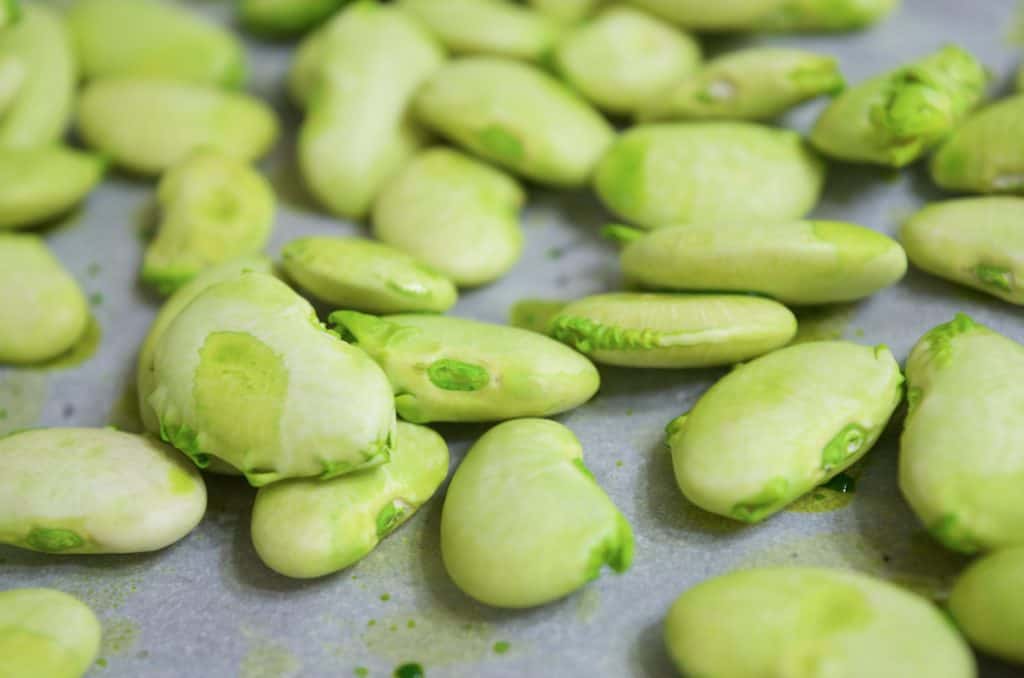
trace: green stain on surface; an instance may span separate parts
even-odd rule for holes
[[[788,506],[786,510],[795,512],[808,513],[822,513],[842,509],[849,505],[854,499],[856,482],[853,477],[844,473],[840,473],[824,484],[812,490]]]
[[[505,654],[510,648],[510,643],[503,641],[499,641],[493,644],[493,649],[494,653],[499,654]]]
[[[487,370],[481,366],[452,359],[440,359],[431,364],[427,371],[428,376],[431,382],[440,389],[452,391],[477,391],[487,386],[490,380],[490,376]]]
[[[253,633],[242,631],[250,642],[249,649],[240,666],[239,678],[283,678],[298,675],[303,665],[298,660],[287,648],[268,639]]]
[[[421,664],[417,663],[405,663],[396,668],[394,674],[394,678],[424,678],[425,673]]]
[[[419,662],[434,667],[481,660],[491,652],[493,641],[493,630],[490,624],[483,622],[467,622],[465,614],[473,614],[467,609],[453,610],[440,607],[417,610],[417,621],[410,625],[408,612],[367,625],[361,638],[367,651],[384,659],[397,663],[408,662],[410,648],[415,648]]]
[[[560,247],[551,247],[546,251],[546,255],[548,259],[555,260],[561,259],[565,254],[565,249]]]
[[[380,600],[384,602],[390,601],[391,597],[389,593],[385,593],[380,595]]]
[[[109,665],[106,659],[102,657],[101,657],[96,660],[95,664],[101,668],[105,668]]]
[[[353,674],[359,678],[364,678],[369,675],[369,670],[364,667],[356,667]]]
[[[828,306],[799,308],[794,311],[798,322],[798,330],[790,345],[819,341],[829,341],[842,339],[852,318],[855,306],[851,304],[838,304]]]
[[[51,553],[58,553],[77,548],[83,545],[85,541],[82,537],[73,531],[64,529],[58,529],[36,528],[27,535],[25,542],[28,546],[36,550]]]
[[[102,329],[95,317],[90,315],[88,323],[82,335],[70,349],[60,356],[48,362],[39,365],[47,369],[69,369],[87,362],[96,352],[100,344],[102,336]]]
[[[102,293],[96,292],[98,293],[92,293],[89,297],[89,304],[94,307],[102,305],[104,298]]]
[[[94,278],[101,272],[102,268],[100,264],[93,262],[88,265],[87,270],[87,274],[90,278]]]
[[[138,625],[130,619],[124,618],[110,621],[104,621],[101,653],[106,656],[123,654],[131,650],[136,644],[139,633]]]

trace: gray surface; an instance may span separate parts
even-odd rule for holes
[[[746,564],[795,563],[856,567],[933,592],[942,590],[964,562],[927,539],[897,492],[895,435],[891,430],[871,453],[854,502],[845,509],[828,513],[785,512],[758,527],[738,528],[688,506],[676,489],[662,438],[664,424],[689,406],[723,372],[602,369],[603,389],[590,404],[561,418],[583,441],[587,463],[632,523],[637,539],[635,566],[623,576],[607,575],[570,598],[533,611],[503,613],[467,600],[446,578],[438,549],[440,495],[361,563],[340,574],[311,582],[290,581],[263,568],[249,544],[248,520],[253,491],[237,480],[210,479],[210,510],[200,527],[184,541],[160,553],[131,557],[51,557],[0,547],[0,587],[53,586],[79,595],[96,610],[106,625],[105,666],[94,667],[90,676],[346,676],[362,665],[374,676],[389,675],[401,661],[420,661],[430,676],[672,676],[661,642],[660,621],[674,597],[700,580]],[[133,395],[132,362],[158,304],[137,282],[141,248],[139,222],[152,196],[152,185],[114,176],[93,195],[81,213],[47,233],[52,246],[89,293],[103,294],[95,312],[104,333],[96,356],[78,367],[57,371],[0,371],[0,406],[10,410],[3,427],[37,424],[97,426],[122,420],[120,401]],[[607,216],[588,195],[562,195],[534,190],[525,216],[526,254],[507,279],[464,295],[454,313],[502,323],[512,302],[527,296],[570,297],[613,288],[619,283],[614,250],[595,235]],[[1010,0],[910,0],[892,21],[864,34],[764,40],[836,53],[852,82],[954,40],[970,49],[995,71],[1002,92],[1018,56],[1006,39],[1015,3]],[[1024,339],[1020,310],[911,271],[904,282],[852,308],[836,312],[830,323],[855,341],[888,344],[902,361],[918,336],[959,309],[1019,340]],[[899,219],[938,195],[919,166],[900,175],[873,169],[833,167],[818,217],[849,219],[894,234]],[[298,235],[360,233],[362,228],[317,214],[298,190],[289,142],[266,167],[284,201],[271,251]],[[282,78],[290,49],[286,46],[252,45],[253,88],[283,105]],[[485,427],[442,427],[456,462]],[[1022,670],[983,660],[984,677],[1021,676]],[[789,123],[805,130],[821,103],[794,112]],[[227,3],[196,3],[206,12],[226,14]],[[497,640],[512,645],[503,656],[491,651]]]

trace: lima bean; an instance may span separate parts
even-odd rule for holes
[[[184,82],[136,78],[106,78],[91,81],[79,97],[78,130],[88,145],[107,155],[120,167],[144,175],[160,174],[186,158],[190,153],[201,148],[217,151],[241,161],[251,161],[262,157],[272,146],[278,134],[278,124],[274,112],[262,101],[244,94],[222,91],[212,87]]]
[[[379,318],[352,311],[339,311],[331,314],[330,321],[379,363],[391,381],[398,415],[412,423],[487,421],[535,416],[549,416],[577,407],[595,395],[599,385],[599,373],[586,358],[549,338],[516,328],[451,317],[420,315],[401,315]]]
[[[959,313],[953,321],[937,326],[924,335],[914,347],[906,364],[909,409],[900,443],[899,482],[902,493],[925,527],[946,547],[968,553],[1024,544],[1024,497],[1019,490],[1024,484],[1024,431],[1015,424],[1024,405],[1024,347]]]
[[[638,125],[620,136],[598,165],[594,179],[595,188],[605,205],[628,221],[649,228],[698,222],[713,225],[733,221],[784,221],[803,217],[817,202],[825,176],[825,165],[804,143],[798,133],[750,123],[728,122]]]
[[[561,83],[534,66],[509,60],[489,57],[470,57],[449,62],[430,78],[415,98],[415,112],[419,120],[443,136],[474,153],[523,176],[544,184],[571,187],[583,185],[613,138],[613,129],[595,110]]]
[[[636,237],[627,244],[621,255],[622,270],[628,279],[647,288],[693,291],[753,292],[767,295],[787,304],[799,305],[844,302],[863,298],[899,281],[906,271],[906,256],[899,244],[885,235],[864,227],[841,222],[823,221],[795,221],[768,224],[732,222],[714,225],[697,224],[659,229]]]
[[[456,303],[457,292],[451,281],[404,253],[387,245],[359,238],[309,237],[291,241],[282,249],[282,267],[290,279],[319,299],[336,306],[374,313],[427,312],[444,312]]]
[[[987,652],[1019,664],[1024,664],[1024,545],[995,552],[976,561],[960,576],[951,592],[948,605],[951,613],[958,626],[973,644]]]
[[[407,253],[445,275],[460,286],[477,286],[493,281],[505,274],[521,258],[523,235],[519,223],[519,212],[525,200],[525,194],[517,182],[499,170],[456,151],[436,147],[417,156],[387,185],[378,197],[373,210],[373,232],[378,239]]]
[[[776,301],[748,296],[612,293],[591,296],[568,304],[550,321],[549,334],[585,354],[597,363],[633,367],[683,368],[731,364],[752,358],[785,345],[794,337],[797,329],[796,319],[790,311]]]
[[[97,155],[82,152],[60,145],[46,145],[29,148],[0,149],[0,230],[32,227],[64,214],[82,201],[102,179],[106,169],[106,161]]]
[[[364,352],[345,343],[323,328],[310,304],[272,276],[251,272],[206,288],[177,315],[156,342],[153,357],[153,391],[145,396],[159,419],[161,437],[191,457],[198,466],[206,467],[213,456],[242,472],[254,487],[295,476],[329,478],[388,462],[393,444],[395,419],[393,398],[386,376]]]
[[[107,429],[59,428],[24,431],[0,439],[0,457],[5,472],[0,477],[0,543],[53,554],[98,554],[147,552],[161,549],[185,537],[202,519],[206,506],[206,489],[199,472],[172,448],[150,438]]]
[[[303,33],[327,19],[345,4],[349,0],[239,0],[238,11],[241,21],[248,30],[264,35],[279,36],[289,36]]]
[[[982,99],[987,81],[983,66],[969,53],[959,47],[950,45],[914,62],[850,87],[837,96],[816,121],[810,138],[815,147],[823,153],[846,161],[900,167],[910,164],[947,136]]]
[[[576,23],[591,15],[605,0],[528,0],[529,4],[538,11],[562,23]]]
[[[31,675],[35,678],[78,678],[86,673],[92,665],[99,651],[101,642],[101,626],[94,613],[77,598],[53,589],[11,589],[0,592],[0,676],[12,678]]]
[[[268,567],[286,576],[298,578],[319,577],[348,567],[369,554],[379,542],[412,516],[414,512],[432,496],[447,475],[450,457],[445,442],[438,434],[425,427],[398,422],[396,446],[388,463],[375,468],[326,481],[302,479],[279,482],[260,489],[255,500],[252,517],[252,538],[257,554]]]
[[[885,346],[871,347],[836,341],[796,344],[744,364],[726,375],[701,397],[691,412],[672,421],[667,429],[677,484],[689,501],[706,510],[750,524],[762,521],[856,462],[870,450],[901,400],[903,378],[892,354]]]
[[[581,445],[571,430],[551,420],[525,419],[501,424],[488,431],[473,446],[455,472],[445,498],[441,522],[441,551],[448,574],[463,592],[488,605],[509,608],[534,607],[564,597],[598,577],[605,564],[620,574],[630,567],[633,554],[633,530],[584,465]]]
[[[672,606],[665,624],[665,640],[676,667],[687,676],[714,676],[718,678],[768,678],[806,676],[905,678],[912,676],[935,678],[975,678],[974,656],[952,626],[928,600],[895,585],[853,571],[820,568],[794,567],[740,570],[705,581],[683,593]]]
[[[705,31],[844,31],[862,28],[882,19],[899,4],[899,0],[722,0],[712,3],[701,0],[631,0],[632,4],[638,5],[690,29]]]
[[[947,189],[983,193],[1013,193],[1024,194],[1024,94],[1019,94],[992,104],[968,117],[939,148],[932,158],[930,166],[932,179],[940,186]]]

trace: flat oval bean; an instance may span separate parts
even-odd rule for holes
[[[960,576],[950,594],[949,609],[958,626],[972,643],[983,650],[1012,662],[1024,665],[1024,546],[994,552],[976,561]]]
[[[694,223],[718,224],[732,221],[755,220],[762,222],[784,221],[803,217],[817,203],[825,175],[825,166],[795,132],[748,123],[711,123],[638,125],[620,136],[598,165],[594,179],[595,188],[606,206],[629,221],[647,227]]]
[[[528,4],[541,13],[563,23],[576,23],[591,15],[605,0],[528,0]]]
[[[359,238],[309,237],[291,241],[282,249],[282,267],[291,280],[320,300],[338,306],[375,313],[424,312],[445,312],[457,301],[457,292],[452,282],[435,271],[421,264],[414,258],[390,246]]]
[[[940,186],[947,189],[983,193],[1024,193],[1024,94],[1019,94],[990,105],[967,118],[940,147],[932,158],[930,166],[932,179]]]
[[[82,74],[86,78],[98,78],[114,76],[133,76],[177,80],[230,87],[241,87],[246,77],[245,53],[240,43],[231,33],[184,8],[155,0],[77,0],[67,13],[68,26],[74,40]]]
[[[856,462],[870,450],[902,398],[903,377],[893,356],[885,346],[869,347],[846,342],[828,341],[794,345],[749,362],[730,372],[702,396],[690,413],[674,420],[667,428],[677,483],[686,498],[705,510],[748,523],[760,522]]]
[[[776,117],[803,101],[840,92],[845,85],[836,58],[804,50],[775,47],[765,47],[734,51],[712,60],[690,77],[676,79],[675,87],[666,89],[661,96],[650,98],[648,105],[640,109],[640,119],[645,120],[674,119],[723,119],[764,120]]]
[[[105,173],[106,163],[101,157],[57,145],[46,145],[30,148],[0,149],[0,230],[32,227],[64,214],[82,201],[100,181]]]
[[[912,351],[906,365],[909,409],[900,443],[899,484],[905,498],[930,533],[949,548],[966,553],[1024,544],[1024,497],[1019,490],[1024,482],[1024,431],[1013,424],[1024,406],[1024,347],[959,313],[953,321],[937,326],[924,335]]]
[[[550,323],[548,334],[585,354],[597,363],[634,367],[682,368],[731,364],[752,358],[785,345],[794,337],[797,327],[796,319],[790,311],[776,301],[748,296],[613,293],[595,295],[570,303],[558,313]]]
[[[648,288],[693,291],[753,292],[767,295],[787,304],[818,304],[851,301],[863,298],[899,281],[906,271],[906,255],[898,243],[881,233],[853,224],[828,221],[793,221],[777,223],[734,222],[709,225],[700,223],[676,227],[668,227],[644,234],[628,243],[621,255],[622,271],[629,280]]]
[[[599,385],[598,372],[586,358],[550,339],[525,330],[453,317],[418,315],[401,315],[379,318],[351,311],[339,311],[331,314],[330,321],[375,359],[389,376],[394,392],[397,411],[403,419],[416,423],[444,421],[489,421],[534,416],[549,416],[577,407],[595,395]]]
[[[252,517],[252,538],[257,554],[268,567],[286,576],[298,578],[318,577],[349,567],[370,553],[380,541],[412,516],[434,493],[448,474],[449,450],[441,436],[427,428],[399,421],[395,446],[390,462],[370,470],[326,481],[301,479],[275,483],[260,489],[255,500]]]
[[[199,473],[174,449],[150,438],[106,429],[56,428],[25,431],[0,439],[0,458],[5,472],[0,476],[0,542],[31,550],[57,554],[98,554],[147,552],[161,549],[185,537],[202,519],[206,506],[206,489]]]
[[[905,222],[901,231],[901,241],[915,266],[940,277],[972,287],[1015,304],[1024,304],[1024,198],[1004,197],[987,197],[951,200],[929,205]]]
[[[538,61],[551,52],[560,33],[560,25],[545,15],[507,0],[447,0],[440,2],[433,0],[398,0],[398,7],[414,16],[426,26],[448,50],[456,54],[488,54],[526,60]]]
[[[720,0],[714,3],[708,3],[702,0],[631,0],[631,4],[638,5],[690,29],[713,32],[722,31],[845,31],[862,28],[881,20],[899,4],[899,0]]]
[[[529,65],[509,60],[489,57],[472,57],[453,61],[443,67],[428,80],[415,99],[415,114],[424,124],[455,143],[482,157],[530,179],[555,186],[581,186],[587,181],[595,165],[613,138],[613,129],[595,110],[551,76]]]
[[[254,487],[293,477],[317,477],[326,479],[388,462],[393,444],[395,419],[393,398],[386,376],[364,352],[341,341],[321,326],[311,305],[273,277],[258,273],[245,273],[238,277],[209,287],[189,303],[168,326],[154,347],[153,391],[145,397],[159,419],[161,437],[191,457],[202,468],[215,456],[243,473]]]
[[[408,109],[414,93],[428,76],[438,68],[444,58],[441,50],[416,22],[398,9],[369,3],[359,3],[345,10],[326,28],[327,36],[314,71],[314,84],[306,118],[299,133],[298,151],[300,168],[313,195],[332,213],[354,219],[363,218],[383,185],[413,156],[423,141],[423,134],[408,120]]]
[[[810,138],[815,147],[824,154],[847,161],[900,167],[910,164],[947,136],[982,99],[987,81],[983,66],[969,53],[958,47],[951,45],[909,64],[852,86],[837,96],[816,121]]]
[[[17,90],[0,119],[0,148],[28,148],[55,143],[64,135],[72,113],[77,75],[71,40],[60,15],[46,5],[34,2],[24,5],[20,21],[0,32],[0,61],[7,61],[20,71]]]
[[[525,201],[525,193],[516,181],[499,170],[456,151],[435,147],[417,156],[383,190],[376,201],[373,212],[373,230],[375,237],[439,271],[460,286],[482,285],[503,276],[521,258],[523,235],[519,223],[519,213]]]
[[[632,113],[647,102],[668,92],[676,83],[693,74],[700,66],[701,48],[693,37],[660,20],[641,11],[624,6],[612,6],[590,21],[572,29],[560,42],[555,53],[555,63],[558,70],[571,86],[600,108],[611,113]]]
[[[457,469],[445,497],[441,523],[441,551],[448,574],[464,593],[486,604],[506,608],[522,608],[538,606],[566,596],[598,577],[605,564],[619,574],[630,567],[633,554],[633,534],[628,522],[604,492],[583,462],[581,445],[571,430],[551,420],[527,419],[502,423],[488,431],[475,443]]]
[[[629,0],[629,4],[641,7],[653,13],[688,29],[703,31],[728,31],[740,29],[748,30],[757,25],[761,18],[769,14],[780,4],[780,0],[720,0],[714,3],[709,3],[704,0]]]
[[[160,174],[181,161],[198,148],[208,148],[242,161],[256,160],[266,154],[277,138],[278,124],[274,112],[262,101],[244,94],[228,92],[197,84],[138,78],[106,78],[92,81],[82,92],[79,99],[78,130],[88,145],[107,155],[120,167],[144,175]]]
[[[52,359],[67,351],[81,337],[88,323],[89,314],[87,301],[77,283],[49,251],[44,241],[34,235],[0,234],[0,363],[28,364]]]
[[[975,678],[975,660],[969,649],[938,609],[924,598],[901,587],[851,571],[836,569],[794,567],[741,570],[707,580],[681,594],[672,607],[665,624],[665,639],[675,666],[687,676],[714,676],[718,678],[760,678],[790,676],[859,676],[877,678],[905,678],[912,675],[933,678]]]
[[[101,637],[100,623],[91,609],[71,595],[52,589],[12,589],[0,592],[0,675],[12,677],[29,676],[36,678],[78,678],[86,673],[92,665],[100,649]]]
[[[260,34],[274,36],[289,36],[303,33],[326,20],[344,5],[349,0],[239,0],[238,11],[241,21],[246,29]]]
[[[163,295],[170,294],[209,267],[237,257],[258,254],[269,239],[274,220],[275,200],[273,189],[265,178],[246,164],[222,153],[203,149],[195,152],[173,167],[162,177],[157,190],[157,199],[163,215],[155,237],[146,249],[141,274],[142,279]]]

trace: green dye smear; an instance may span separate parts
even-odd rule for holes
[[[369,670],[364,667],[356,667],[353,674],[359,678],[364,678],[369,675]]]
[[[385,602],[389,601],[391,597],[389,593],[385,593],[380,596],[380,600]]]
[[[846,331],[855,309],[853,304],[840,304],[828,306],[802,308],[794,311],[798,322],[798,330],[790,345],[819,341],[829,341],[841,339]]]
[[[126,382],[118,399],[112,407],[107,416],[107,424],[123,432],[139,434],[144,433],[144,427],[141,417],[134,374],[131,379]]]
[[[94,278],[101,272],[102,268],[98,263],[93,262],[88,265],[87,270],[87,274],[90,278]]]
[[[136,643],[139,633],[138,625],[130,619],[124,618],[111,621],[104,621],[101,652],[104,656],[120,655],[132,650]]]
[[[493,645],[493,649],[494,653],[499,654],[505,654],[510,648],[510,644],[505,641],[498,641]]]
[[[560,247],[551,247],[546,251],[546,255],[548,259],[555,260],[561,259],[565,254],[565,249]]]
[[[295,656],[284,646],[253,634],[242,631],[250,640],[250,647],[241,664],[239,674],[240,678],[284,678],[288,676],[297,675],[302,666]]]
[[[594,587],[586,587],[577,595],[576,600],[575,616],[579,622],[586,623],[592,621],[599,611],[601,606],[601,599],[599,590]]]
[[[90,294],[89,299],[89,304],[94,307],[99,306],[103,303],[104,297],[102,293],[96,293]]]
[[[37,425],[48,394],[48,380],[45,372],[23,369],[0,370],[0,409],[4,413],[0,420],[0,437]]]
[[[416,623],[414,619],[409,619],[407,622],[406,627],[410,629],[412,629],[416,627]]]
[[[367,651],[384,659],[398,663],[407,661],[409,648],[415,648],[421,662],[431,666],[438,666],[479,660],[488,655],[492,648],[493,628],[486,622],[467,623],[460,612],[441,608],[420,611],[418,623],[409,624],[409,613],[381,620],[380,623],[368,624],[361,638]]]
[[[840,473],[834,477],[827,483],[814,489],[788,506],[786,510],[805,513],[818,513],[838,510],[846,507],[853,501],[855,489],[855,479],[846,473]]]
[[[623,466],[623,462],[621,460],[617,460],[615,463],[616,467],[621,467]]]
[[[417,663],[406,663],[397,667],[394,673],[395,678],[424,678],[425,673],[421,664]]]
[[[47,369],[69,369],[85,363],[92,358],[100,344],[102,336],[102,329],[95,317],[91,316],[83,334],[79,339],[67,352],[48,362],[40,364],[40,367]]]
[[[95,664],[101,668],[105,668],[109,665],[106,659],[102,657],[101,657],[96,660]]]

